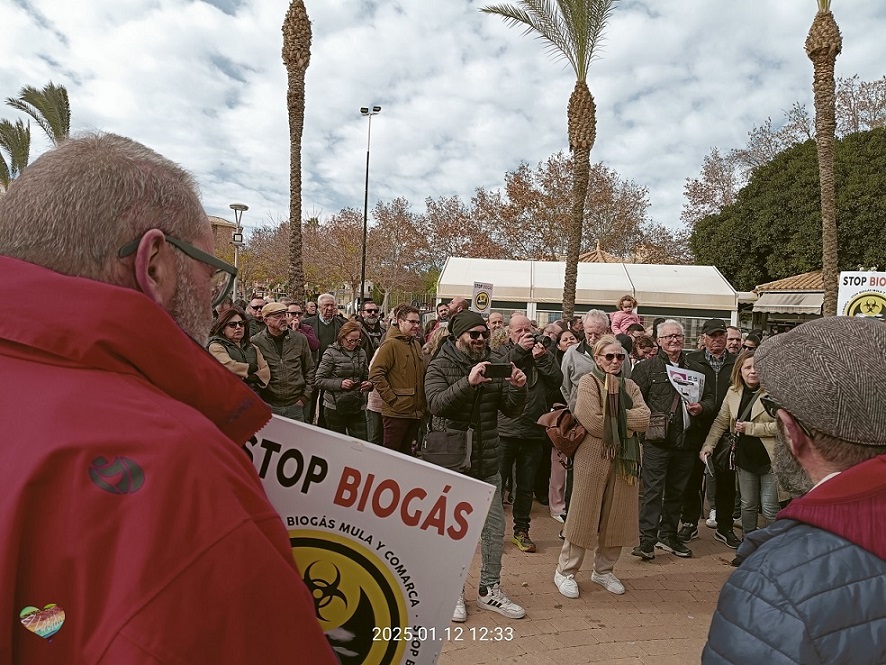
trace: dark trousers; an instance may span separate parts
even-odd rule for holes
[[[420,421],[417,419],[382,416],[383,424],[383,443],[384,447],[412,456],[413,454],[412,446],[417,438]]]
[[[696,456],[695,462],[689,477],[683,494],[681,520],[685,524],[697,525],[702,514],[703,498],[703,487],[705,464]]]
[[[368,441],[378,445],[383,445],[383,422],[382,415],[378,412],[367,409],[365,412]]]
[[[551,471],[551,458],[552,444],[549,438],[541,439],[541,457],[538,464],[535,477],[534,492],[536,498],[543,503],[548,501],[549,495]]]
[[[348,435],[363,440],[367,440],[367,431],[365,413],[363,410],[350,414],[339,414],[337,410],[333,409],[325,409],[326,428],[339,433]]]
[[[717,530],[723,533],[727,533],[733,530],[733,512],[736,500],[736,471],[722,471],[716,470],[716,483],[715,506],[717,513]]]
[[[641,543],[654,542],[676,536],[682,504],[683,493],[697,457],[695,450],[685,450],[681,448],[665,448],[650,444],[644,444],[641,470],[642,492],[639,521]]]
[[[543,441],[539,439],[525,439],[505,437],[500,437],[501,444],[500,451],[500,467],[502,475],[508,474],[516,461],[516,478],[515,499],[513,508],[514,532],[523,531],[528,533],[530,524],[530,513],[532,505],[536,471],[543,452]]]

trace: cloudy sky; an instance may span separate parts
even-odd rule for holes
[[[383,112],[372,120],[370,204],[403,195],[421,212],[425,198],[457,194],[468,200],[476,187],[500,187],[505,172],[525,161],[534,165],[567,146],[565,108],[575,79],[567,64],[550,57],[541,43],[477,9],[487,3],[470,0],[305,0],[313,29],[312,57],[307,73],[307,106],[303,145],[303,212],[323,217],[348,206],[362,210],[368,121],[358,113],[361,106],[380,105]],[[243,224],[254,227],[288,217],[289,142],[281,27],[289,3],[281,0],[0,0],[0,98],[12,96],[24,85],[65,84],[71,96],[73,130],[98,129],[132,136],[196,173],[208,213],[230,218],[229,202],[249,204]],[[612,18],[600,59],[593,63],[588,81],[598,107],[598,139],[591,156],[650,190],[651,218],[666,225],[678,225],[684,180],[699,173],[703,157],[714,145],[726,149],[742,145],[750,128],[770,116],[776,121],[797,100],[812,108],[811,67],[802,46],[816,9],[816,0],[621,0]],[[836,0],[833,8],[845,42],[836,75],[876,79],[886,74],[886,2]],[[15,117],[16,111],[0,106],[0,117]],[[48,147],[37,137],[32,156]]]

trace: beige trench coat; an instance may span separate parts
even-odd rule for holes
[[[603,384],[591,374],[586,374],[579,382],[574,415],[586,429],[587,434],[574,456],[573,488],[564,535],[569,542],[586,549],[599,547],[633,546],[639,544],[638,531],[639,478],[632,486],[609,472],[616,460],[603,457],[603,417],[602,396],[606,393]],[[650,412],[644,401],[639,387],[630,379],[625,379],[625,388],[634,406],[626,412],[628,432],[644,432],[648,427]]]

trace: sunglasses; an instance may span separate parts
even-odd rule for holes
[[[364,313],[371,314],[377,314],[379,311],[379,309],[364,309]]]
[[[260,306],[251,306],[250,304],[249,308],[252,310],[256,311],[260,311],[261,310],[263,306],[259,305]]]
[[[177,238],[164,233],[164,238],[166,242],[172,245],[189,257],[215,269],[211,279],[211,307],[215,308],[223,302],[233,289],[234,281],[238,272],[237,268]],[[118,257],[124,258],[136,252],[141,240],[141,236],[118,249]]]
[[[607,353],[605,354],[599,354],[599,357],[603,357],[606,361],[611,362],[616,359],[622,362],[626,357],[624,353]]]
[[[813,438],[810,429],[803,424],[799,419],[788,411],[773,398],[769,395],[760,396],[760,401],[766,413],[775,420],[777,420],[777,412],[780,410],[785,410],[797,424],[809,439]]]
[[[302,316],[302,312],[295,312],[289,311],[291,312],[287,312],[287,316],[296,316],[294,317]]]
[[[245,326],[245,322],[243,321],[238,321],[234,322],[230,322],[226,324],[226,327],[233,329],[238,328],[244,328]]]
[[[470,339],[475,340],[482,338],[484,339],[488,339],[491,333],[487,330],[481,331],[475,331],[471,330],[466,332],[470,337]]]
[[[741,347],[745,350],[755,351],[757,347],[754,346],[744,345]]]

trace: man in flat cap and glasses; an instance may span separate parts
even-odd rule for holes
[[[236,269],[213,256],[213,235],[193,178],[180,167],[133,140],[110,134],[94,133],[67,140],[34,161],[13,182],[0,201],[0,303],[18,302],[14,315],[0,320],[0,401],[4,436],[0,437],[0,563],[4,590],[0,613],[0,663],[278,663],[292,660],[295,643],[302,663],[337,663],[321,630],[313,600],[294,562],[285,527],[266,497],[257,474],[241,447],[272,415],[256,394],[205,350],[213,308],[227,297]],[[60,317],[47,327],[46,301]]]
[[[703,655],[703,663],[793,663],[812,664],[849,663],[863,665],[886,662],[886,429],[886,324],[867,318],[829,317],[810,322],[765,341],[755,353],[755,365],[766,394],[760,400],[779,426],[773,470],[785,490],[801,497],[794,499],[771,526],[750,533],[738,550],[739,567],[723,587]]]

